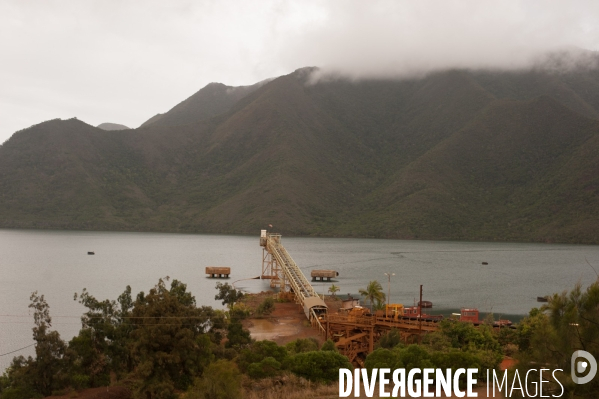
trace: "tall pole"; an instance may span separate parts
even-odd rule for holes
[[[388,278],[388,290],[387,301],[387,305],[391,304],[390,303],[390,282],[391,276],[393,276],[396,274],[394,273],[384,273]]]
[[[387,286],[387,306],[391,305],[391,276],[387,275],[389,282],[389,283]]]
[[[387,283],[388,281],[387,290],[387,307],[385,310],[385,317],[389,317],[389,306],[391,303],[391,276],[395,276],[395,273],[385,273],[385,276],[387,276]]]
[[[422,289],[423,285],[420,285],[420,301],[418,305],[419,319],[419,343],[421,343],[422,337],[422,311],[421,313],[422,305]]]
[[[388,311],[390,303],[390,282],[391,276],[393,276],[396,274],[394,273],[384,273],[388,278],[388,288],[387,303],[387,307],[385,311],[385,317],[388,317]]]

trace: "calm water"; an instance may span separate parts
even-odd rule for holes
[[[233,274],[228,281],[249,292],[268,290],[268,281],[243,280],[260,275],[262,249],[259,245],[259,232],[254,236],[187,235],[177,234],[47,231],[0,230],[0,355],[31,344],[32,318],[28,309],[30,293],[36,290],[45,296],[50,306],[55,327],[66,340],[77,334],[83,307],[73,300],[73,294],[85,288],[98,299],[115,299],[130,284],[134,294],[152,288],[160,277],[170,276],[186,283],[199,304],[221,307],[214,299],[215,281],[204,276],[205,266],[231,266]],[[385,272],[395,273],[391,281],[391,301],[410,305],[418,295],[419,284],[424,284],[424,299],[432,301],[437,311],[448,313],[461,307],[476,307],[483,311],[512,316],[525,314],[537,304],[536,297],[572,288],[579,280],[585,287],[596,279],[595,273],[587,263],[585,257],[599,272],[599,246],[378,240],[371,239],[283,238],[282,242],[307,276],[312,268],[337,269],[340,274],[337,283],[341,294],[350,293],[355,294],[371,280],[381,281],[386,293],[388,285]],[[8,365],[13,356],[34,354],[32,347],[17,353],[0,357],[0,372]],[[313,285],[319,293],[325,291],[332,284],[318,282]],[[95,256],[88,256],[86,251],[95,251]]]

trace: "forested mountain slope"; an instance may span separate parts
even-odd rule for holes
[[[382,80],[308,79],[312,69],[307,68],[269,81],[237,89],[213,83],[161,116],[133,130],[105,131],[75,119],[49,121],[15,133],[0,149],[0,227],[90,229],[254,234],[269,223],[285,234],[437,239],[502,240],[599,243],[599,71],[590,67],[558,72],[535,70],[516,72],[450,70],[412,79]]]

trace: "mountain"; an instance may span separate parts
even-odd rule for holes
[[[111,130],[123,130],[130,129],[130,128],[124,125],[112,123],[103,123],[99,125],[96,127],[103,130],[113,131]]]
[[[233,87],[218,83],[211,83],[180,103],[164,114],[157,114],[142,124],[140,127],[151,125],[158,126],[176,126],[184,124],[191,124],[202,120],[207,119],[227,111],[237,102],[269,81],[267,80],[248,86]]]
[[[537,69],[516,72],[449,70],[414,79],[349,81],[341,78],[309,79],[313,69],[307,68],[260,84],[238,88],[213,83],[140,128],[122,131],[104,131],[78,120],[51,120],[18,132],[0,147],[0,227],[123,230],[253,234],[270,223],[283,234],[398,238],[599,243],[599,94],[599,69],[581,67],[560,72]]]

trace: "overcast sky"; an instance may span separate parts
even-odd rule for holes
[[[76,117],[92,125],[110,122],[136,127],[155,114],[165,112],[210,82],[220,82],[230,85],[244,85],[289,73],[304,66],[319,66],[327,70],[341,71],[351,77],[396,76],[448,67],[491,67],[512,68],[524,65],[540,53],[564,46],[574,46],[595,51],[599,50],[599,1],[440,1],[382,1],[322,0],[282,1],[268,0],[238,1],[64,0],[0,0],[0,144],[16,131],[49,119]]]

